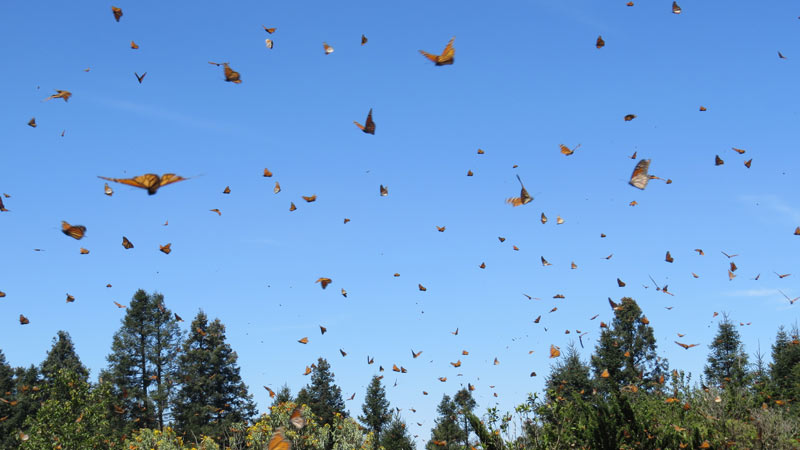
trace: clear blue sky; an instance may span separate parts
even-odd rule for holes
[[[441,396],[472,382],[480,408],[508,410],[541,387],[550,367],[548,347],[578,340],[574,330],[588,331],[583,357],[590,356],[602,321],[613,317],[606,298],[635,297],[656,330],[660,352],[674,367],[700,374],[716,325],[715,310],[752,325],[739,328],[748,352],[768,352],[778,326],[796,322],[800,302],[791,307],[778,291],[800,296],[798,187],[800,12],[794,2],[780,1],[738,6],[722,2],[681,1],[682,15],[671,14],[671,1],[567,1],[545,2],[325,2],[119,2],[125,16],[115,23],[109,4],[44,1],[0,3],[0,26],[4,37],[3,106],[0,110],[0,191],[10,212],[0,213],[3,255],[0,272],[0,346],[12,365],[39,364],[59,328],[69,331],[84,362],[98,374],[124,312],[111,302],[127,303],[137,288],[164,293],[168,307],[189,320],[200,309],[225,323],[245,380],[263,412],[270,403],[262,387],[289,384],[294,393],[309,380],[301,372],[320,355],[330,361],[353,414],[358,415],[367,383],[380,366],[404,365],[408,374],[385,373],[388,395],[420,439],[427,439]],[[124,177],[170,171],[193,179],[165,187],[154,197],[132,187],[113,185],[114,197],[104,196],[102,176]],[[627,185],[634,153],[652,159],[651,173],[674,180],[670,186],[654,179],[644,192]],[[417,51],[440,52],[455,35],[455,65],[436,67]],[[503,201],[519,194],[518,173],[536,200],[516,209]],[[89,228],[80,243],[60,233],[61,220]],[[377,128],[375,137],[360,132],[351,121],[362,122],[372,107]],[[244,82],[225,83],[221,69],[207,63],[228,61]],[[700,347],[685,351],[673,344],[678,331]],[[728,260],[720,251],[736,254],[737,278],[728,281]],[[56,89],[72,91],[72,99],[41,101]],[[648,275],[675,294],[674,298],[654,290]],[[334,280],[324,292],[314,281],[322,275]],[[558,152],[561,144],[580,148],[569,158]],[[136,247],[127,251],[119,244],[124,234]],[[20,312],[30,318],[30,326],[17,324]],[[378,196],[380,184],[389,186],[389,197]],[[308,205],[300,196],[313,194],[319,199]],[[171,241],[169,256],[157,249]],[[336,49],[325,56],[323,40]],[[278,29],[269,37],[261,24]],[[140,85],[133,72],[148,74]],[[599,34],[607,46],[594,48]],[[668,249],[676,262],[663,261]],[[717,153],[726,164],[714,167]],[[271,193],[276,180],[284,191]],[[266,166],[274,178],[261,177]],[[25,125],[34,116],[39,127]]]

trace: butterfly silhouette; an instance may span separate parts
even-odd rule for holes
[[[97,177],[102,179],[145,189],[147,190],[149,195],[153,195],[157,192],[159,188],[167,185],[189,179],[170,173],[164,174],[160,176],[150,173],[127,179],[121,179],[99,176]]]
[[[533,199],[525,188],[521,178],[517,174],[517,178],[521,185],[521,190],[520,197],[513,197],[506,200],[506,202],[510,204],[514,207],[530,203]]]
[[[365,133],[375,135],[375,127],[376,129],[375,123],[372,118],[372,109],[370,109],[364,125],[363,126],[355,120],[354,123],[357,127]]]
[[[454,56],[455,50],[453,44],[455,37],[453,37],[448,43],[443,51],[441,55],[436,55],[428,53],[422,50],[419,50],[420,53],[430,60],[435,63],[436,66],[440,66],[453,64],[454,60]]]
[[[87,229],[82,225],[70,225],[67,221],[62,221],[62,232],[66,235],[74,238],[75,239],[79,240],[83,238]]]

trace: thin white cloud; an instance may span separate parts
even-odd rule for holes
[[[781,296],[780,292],[776,289],[750,289],[746,290],[731,291],[723,294],[726,296],[735,297],[760,297]]]
[[[776,195],[746,195],[740,197],[740,200],[747,203],[756,203],[764,206],[782,215],[789,217],[795,222],[800,222],[800,208],[792,206]]]

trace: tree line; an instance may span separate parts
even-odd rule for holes
[[[59,331],[46,357],[38,366],[11,368],[0,349],[0,449],[205,449],[266,449],[272,433],[282,427],[296,449],[363,449],[408,450],[416,448],[398,408],[391,408],[380,376],[374,375],[367,389],[361,415],[350,418],[328,362],[322,357],[312,367],[310,383],[293,396],[287,385],[274,393],[269,413],[258,417],[252,395],[241,378],[236,354],[226,341],[225,326],[217,319],[212,321],[200,310],[185,334],[178,325],[179,318],[165,306],[163,296],[139,290],[134,295],[119,330],[114,334],[107,366],[92,383],[66,331]],[[759,351],[752,362],[745,351],[734,323],[724,314],[709,349],[706,366],[698,382],[692,383],[692,375],[670,367],[667,360],[658,355],[653,329],[635,301],[627,297],[613,304],[614,318],[610,324],[601,323],[601,335],[589,361],[583,361],[573,344],[565,350],[547,377],[544,394],[529,394],[511,413],[489,408],[479,417],[470,385],[442,398],[425,450],[517,449],[762,448],[800,448],[800,339],[796,323],[789,332],[781,326],[772,345],[770,364]],[[288,426],[289,416],[299,405],[308,425],[299,431]]]

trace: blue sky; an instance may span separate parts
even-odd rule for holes
[[[602,321],[612,317],[606,298],[635,297],[656,330],[660,352],[675,367],[699,374],[716,327],[715,310],[752,325],[739,328],[748,352],[768,352],[778,326],[797,322],[799,302],[791,307],[778,291],[797,297],[800,204],[797,200],[798,67],[800,22],[796,5],[782,0],[739,8],[718,2],[681,1],[682,15],[672,15],[669,1],[625,3],[571,1],[498,4],[484,2],[260,3],[120,2],[125,15],[115,23],[108,5],[54,2],[6,2],[0,5],[0,26],[5,32],[3,91],[0,186],[8,212],[0,214],[4,256],[0,265],[0,346],[12,365],[39,364],[59,328],[69,331],[84,362],[98,374],[123,314],[112,302],[127,303],[137,288],[164,293],[167,306],[188,320],[200,309],[225,323],[245,379],[263,412],[269,404],[262,386],[300,388],[309,381],[301,372],[320,355],[329,359],[354,415],[359,413],[366,385],[379,366],[404,365],[408,374],[385,373],[389,398],[421,439],[427,439],[441,395],[472,382],[480,408],[508,410],[541,387],[550,365],[547,349],[576,340],[575,330],[588,331],[582,356],[589,358]],[[113,185],[114,197],[104,196],[102,176],[126,177],[170,171],[191,178],[150,195],[132,187]],[[627,185],[636,153],[652,160],[650,173],[674,180],[670,186],[654,179],[644,192]],[[454,65],[436,68],[417,51],[440,52],[454,35],[456,52]],[[514,209],[503,201],[519,194],[518,173],[536,200]],[[80,243],[60,234],[61,220],[89,228]],[[244,82],[232,85],[210,61],[231,63]],[[351,121],[362,122],[372,107],[377,128],[375,137],[360,132]],[[729,282],[724,251],[736,255],[737,277]],[[673,344],[678,331],[700,347],[685,351]],[[72,99],[41,101],[56,89],[72,91]],[[649,275],[675,294],[674,298],[654,290]],[[559,153],[559,144],[581,147],[569,158]],[[324,292],[314,281],[323,275],[334,280]],[[136,247],[127,251],[119,244],[124,234]],[[30,326],[18,325],[20,312],[30,318]],[[389,186],[389,197],[378,196],[380,184]],[[170,256],[157,250],[171,241]],[[148,74],[140,85],[133,72]],[[261,24],[278,29],[267,36]],[[322,41],[335,48],[325,56]],[[599,34],[607,46],[594,48]],[[316,193],[315,204],[300,198]],[[663,261],[668,249],[676,262]],[[726,164],[714,167],[715,154]],[[25,126],[35,116],[38,128]]]

